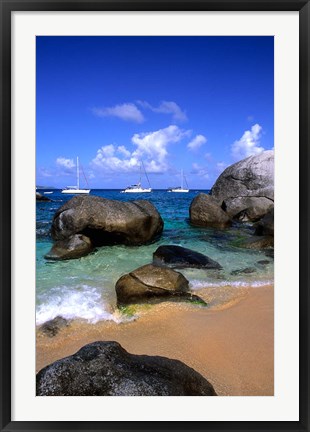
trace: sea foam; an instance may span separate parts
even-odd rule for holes
[[[54,287],[49,293],[41,296],[41,304],[37,304],[36,319],[36,324],[40,325],[47,321],[54,319],[57,315],[67,319],[83,319],[90,323],[94,324],[102,320],[108,320],[118,323],[129,320],[123,316],[118,310],[114,311],[103,301],[101,294],[97,288],[85,285],[81,285],[75,288],[64,286]]]
[[[240,288],[246,287],[257,288],[271,285],[275,282],[272,280],[250,281],[232,281],[226,280],[219,282],[213,282],[198,280],[191,280],[189,285],[191,290],[198,290],[206,288],[227,287],[225,286]]]

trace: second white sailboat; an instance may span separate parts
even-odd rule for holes
[[[77,171],[77,185],[75,186],[69,186],[62,190],[61,193],[66,194],[88,194],[90,193],[90,189],[80,189],[80,181],[79,174],[80,176],[79,169],[79,159],[77,156],[77,165],[76,163]]]
[[[188,188],[187,182],[182,169],[181,174],[181,186],[176,187],[172,188],[170,188],[166,191],[170,192],[181,193],[185,193],[189,192],[189,189],[184,189],[183,181],[184,179],[187,186]]]

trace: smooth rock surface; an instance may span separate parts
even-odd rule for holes
[[[189,215],[191,224],[198,226],[210,227],[219,228],[225,228],[231,226],[231,220],[229,217],[221,207],[219,201],[213,197],[204,193],[200,193],[192,200],[189,211]]]
[[[145,244],[151,242],[161,234],[163,229],[163,221],[160,215],[154,206],[149,201],[141,200],[126,202],[114,200],[110,200],[95,196],[75,196],[61,207],[56,213],[53,219],[51,233],[54,240],[61,240],[69,238],[75,234],[82,234],[89,237],[94,246],[99,246],[117,244],[136,245]]]
[[[207,256],[201,253],[194,251],[190,249],[175,245],[161,245],[153,254],[153,264],[158,265],[165,264],[173,268],[193,268],[216,269],[222,269],[221,265]]]
[[[99,341],[86,345],[75,354],[57,361],[41,370],[36,376],[36,396],[43,396],[217,396],[213,386],[200,374],[180,361],[157,356],[133,355],[124,350],[119,343]]]
[[[269,199],[262,197],[240,197],[236,198],[228,198],[223,201],[222,207],[230,217],[234,218],[233,219],[245,222],[255,222],[261,219],[273,206],[273,202]]]
[[[222,203],[223,207],[229,216],[232,217],[249,207],[260,207],[268,206],[268,201],[273,205],[274,197],[274,150],[268,150],[257,155],[246,158],[226,168],[216,181],[211,190],[211,195]],[[246,197],[256,197],[256,204],[247,205]]]
[[[85,256],[90,253],[93,249],[92,243],[89,238],[81,234],[76,234],[67,239],[61,240],[56,241],[53,245],[50,251],[45,255],[45,259],[52,260],[63,260],[76,259]]]
[[[117,282],[115,286],[118,306],[139,303],[170,300],[182,300],[197,301],[205,303],[201,298],[190,293],[188,280],[180,273],[169,268],[155,266],[150,264],[141,267],[121,277]]]

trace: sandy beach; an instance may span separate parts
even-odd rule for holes
[[[44,335],[38,330],[36,348],[37,371],[56,360],[72,354],[86,344],[97,340],[118,341],[129,353],[155,355],[179,359],[200,373],[212,383],[218,395],[239,396],[274,395],[274,293],[273,286],[233,290],[225,289],[230,293],[222,305],[216,305],[212,300],[214,293],[211,289],[198,292],[205,298],[210,300],[211,307],[202,307],[180,303],[167,302],[149,307],[145,310],[141,309],[141,316],[134,321],[118,324],[114,322],[100,322],[94,325],[83,322],[75,321],[52,338]]]

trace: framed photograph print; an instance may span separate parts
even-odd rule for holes
[[[168,2],[146,1],[1,1],[1,301],[1,431],[52,430],[309,430],[309,297],[308,293],[309,111],[309,1],[234,1]]]

